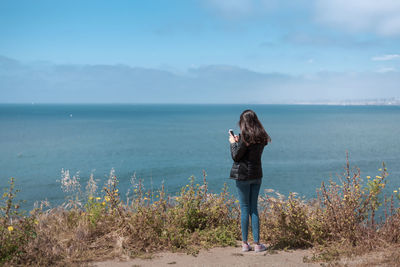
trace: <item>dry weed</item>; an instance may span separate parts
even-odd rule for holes
[[[235,246],[240,236],[240,221],[238,201],[227,192],[226,184],[219,194],[209,193],[205,172],[202,184],[197,184],[193,176],[177,196],[167,196],[163,184],[158,191],[146,191],[141,180],[133,176],[131,192],[124,202],[118,189],[118,180],[114,170],[110,172],[109,178],[102,188],[101,192],[97,192],[97,183],[92,174],[86,187],[86,192],[81,191],[78,174],[71,177],[68,170],[63,170],[61,182],[63,190],[69,194],[64,205],[51,209],[37,208],[27,215],[20,212],[18,203],[14,203],[15,194],[14,179],[10,179],[10,187],[2,197],[0,205],[0,264],[11,265],[74,265],[92,261],[118,257],[123,258],[150,255],[161,250],[182,251],[195,254],[201,248],[208,248],[214,246]],[[261,238],[276,248],[295,248],[314,247],[316,251],[312,261],[336,261],[343,255],[347,256],[358,255],[387,246],[395,246],[399,244],[400,236],[400,214],[397,203],[400,199],[399,191],[387,197],[382,196],[388,174],[384,164],[376,178],[367,177],[365,184],[358,169],[351,170],[347,160],[344,174],[338,178],[338,182],[331,181],[322,184],[318,192],[318,199],[307,201],[293,192],[287,197],[268,189],[260,199]],[[378,220],[376,215],[380,212],[384,214],[383,220]],[[391,255],[398,258],[398,254]]]

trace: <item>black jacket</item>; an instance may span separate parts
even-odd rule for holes
[[[240,141],[230,144],[231,151],[231,155],[234,162],[230,174],[230,178],[237,180],[244,180],[261,179],[263,175],[262,171],[262,167],[261,158],[264,148],[265,144],[259,143],[246,146],[243,141],[239,140]]]

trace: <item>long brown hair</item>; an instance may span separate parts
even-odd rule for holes
[[[255,112],[249,109],[242,112],[240,116],[239,125],[241,132],[241,137],[243,141],[246,145],[261,143],[265,145],[272,141],[270,137],[259,120]]]

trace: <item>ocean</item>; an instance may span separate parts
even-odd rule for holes
[[[54,206],[61,204],[66,196],[60,187],[61,169],[67,169],[72,174],[79,173],[83,190],[91,173],[97,178],[100,189],[113,167],[119,181],[120,193],[125,194],[132,186],[130,180],[133,175],[142,180],[146,189],[158,190],[163,182],[169,194],[174,196],[193,174],[198,183],[202,183],[203,169],[206,173],[210,191],[219,193],[225,182],[232,193],[236,194],[234,181],[228,178],[232,163],[228,139],[228,129],[232,128],[235,133],[239,132],[238,123],[240,112],[249,108],[255,111],[273,141],[265,148],[262,159],[264,176],[261,190],[272,188],[286,195],[290,192],[296,192],[308,198],[316,197],[316,190],[324,180],[337,179],[337,175],[343,173],[348,150],[351,165],[360,168],[362,177],[380,175],[378,170],[384,161],[389,171],[387,191],[400,187],[400,106],[327,106],[305,105],[231,105],[123,104],[0,104],[0,188],[7,188],[9,177],[15,177],[17,188],[21,190],[17,197],[27,201],[22,205],[26,209],[31,209],[35,201],[47,200]]]

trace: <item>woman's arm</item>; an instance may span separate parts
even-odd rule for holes
[[[234,142],[230,144],[231,152],[232,159],[236,162],[240,161],[246,152],[247,151],[247,147],[240,139],[239,142]]]

